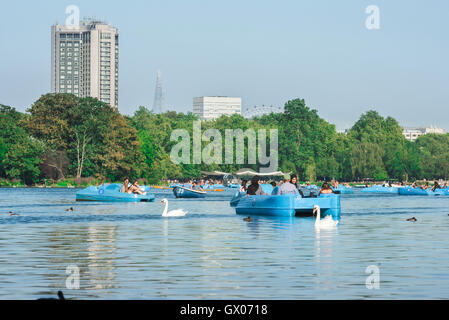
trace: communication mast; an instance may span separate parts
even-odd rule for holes
[[[157,77],[153,107],[153,112],[157,114],[159,114],[163,112],[164,102],[164,96],[162,88],[162,76],[160,71],[158,69],[157,73]]]

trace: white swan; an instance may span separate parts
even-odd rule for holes
[[[172,210],[168,212],[167,213],[168,207],[168,201],[165,197],[164,199],[162,199],[161,203],[165,203],[165,208],[162,214],[163,217],[176,217],[185,216],[188,212],[183,210],[183,209]]]
[[[331,215],[327,215],[324,219],[321,220],[320,208],[318,205],[314,205],[313,210],[313,214],[317,213],[317,215],[315,223],[315,228],[318,229],[330,229],[334,228],[338,225],[339,221],[335,221],[333,220]]]

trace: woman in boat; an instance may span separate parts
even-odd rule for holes
[[[327,182],[324,182],[321,189],[320,188],[320,193],[318,194],[329,194],[333,193],[333,190]]]
[[[291,178],[290,183],[294,185],[298,191],[302,198],[304,198],[304,194],[301,187],[297,182],[297,177],[296,175],[292,175]],[[310,183],[309,184],[310,186]]]
[[[241,185],[239,189],[239,192],[246,192],[247,190],[247,180],[243,179],[241,182]]]
[[[261,182],[260,177],[258,176],[254,176],[251,180],[251,184],[247,189],[247,195],[266,195],[266,193],[264,193],[262,188],[259,183]]]
[[[129,188],[130,186],[130,182],[128,178],[125,178],[121,187],[120,188],[120,192],[127,193],[128,193]]]
[[[147,192],[142,192],[139,187],[138,181],[136,180],[135,180],[132,185],[128,190],[128,193],[134,193],[142,195],[145,195],[146,193]]]

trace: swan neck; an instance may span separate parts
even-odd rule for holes
[[[166,201],[165,204],[165,208],[162,215],[165,216],[167,214],[168,206],[168,201]]]
[[[320,208],[317,208],[317,215],[315,225],[318,226],[320,225]]]

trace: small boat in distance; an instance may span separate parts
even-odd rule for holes
[[[443,189],[437,189],[434,191],[430,190],[432,188],[424,189],[420,187],[415,187],[406,186],[408,187],[403,187],[399,188],[399,194],[402,195],[414,195],[435,196],[449,196],[449,188]]]
[[[176,198],[203,198],[205,197],[207,193],[204,191],[199,190],[195,190],[180,186],[177,186],[173,188],[173,192]]]
[[[361,190],[362,193],[381,194],[398,194],[399,192],[399,188],[397,187],[392,186],[372,185],[374,186],[367,187]]]

